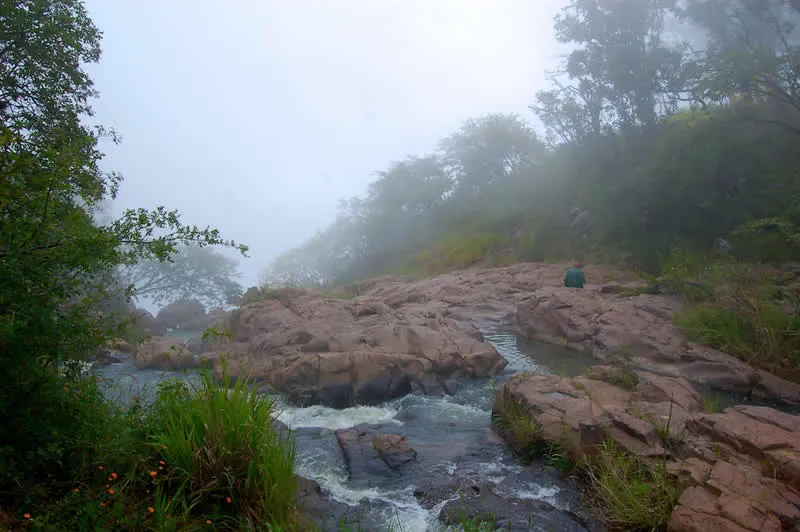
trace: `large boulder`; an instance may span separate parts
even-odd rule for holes
[[[190,329],[199,328],[197,323],[206,323],[207,319],[206,310],[203,304],[199,301],[195,299],[184,299],[169,304],[162,308],[158,313],[156,318],[164,327],[173,329],[182,328]]]
[[[563,379],[556,376],[522,375],[513,378],[500,389],[494,412],[501,417],[512,403],[536,425],[539,439],[559,446],[578,463],[597,452],[600,443],[610,439],[622,450],[665,466],[683,491],[669,522],[669,530],[697,532],[710,530],[775,532],[792,529],[800,517],[800,418],[765,407],[737,406],[716,414],[703,413],[698,395],[685,379],[636,372],[636,386],[627,389],[599,380],[582,377]],[[504,433],[511,446],[520,446],[511,433]],[[609,377],[613,372],[596,372],[603,377]]]
[[[411,448],[403,436],[397,434],[387,433],[365,426],[336,430],[336,436],[343,453],[348,469],[350,481],[358,485],[368,485],[374,477],[390,476],[408,464],[416,460],[417,454],[415,450]]]
[[[369,298],[346,300],[333,299],[311,291],[286,289],[275,293],[273,298],[235,310],[225,324],[231,331],[231,341],[221,340],[208,348],[205,358],[215,361],[217,369],[221,372],[221,356],[226,357],[230,374],[234,377],[247,375],[258,381],[267,382],[296,402],[307,404],[319,403],[337,407],[380,402],[412,392],[436,394],[454,390],[459,380],[495,375],[505,367],[506,362],[493,347],[481,340],[480,334],[471,323],[443,316],[436,308],[393,309],[381,301]]]
[[[677,299],[655,295],[641,295],[625,298],[603,293],[602,288],[578,290],[558,287],[545,287],[533,293],[529,300],[518,307],[515,319],[517,332],[522,336],[554,342],[590,352],[601,357],[625,354],[639,368],[674,376],[683,376],[697,383],[746,396],[800,404],[800,384],[787,381],[765,371],[755,369],[739,359],[708,347],[692,343],[673,322],[673,314],[682,307]]]
[[[135,366],[139,369],[154,369],[177,370],[195,367],[198,365],[194,355],[189,350],[184,347],[184,342],[180,340],[163,337],[151,337],[139,345],[134,355]]]

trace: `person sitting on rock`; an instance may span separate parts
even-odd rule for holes
[[[574,262],[573,267],[568,270],[565,277],[564,282],[564,286],[570,288],[583,288],[585,283],[585,277],[584,273],[581,269],[581,264],[578,262]]]

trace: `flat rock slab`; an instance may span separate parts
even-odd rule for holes
[[[668,296],[644,294],[633,297],[621,298],[598,287],[591,287],[581,290],[549,286],[535,291],[530,298],[519,305],[515,319],[516,330],[522,336],[555,342],[603,356],[626,354],[639,369],[674,376],[682,376],[694,382],[722,390],[778,402],[800,404],[800,384],[787,381],[767,372],[755,369],[739,359],[708,347],[692,343],[673,322],[674,313],[682,307],[680,301]]]

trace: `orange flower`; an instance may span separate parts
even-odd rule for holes
[[[98,466],[98,470],[103,471],[103,466]]]
[[[112,495],[114,495],[115,492],[113,488],[109,489],[108,488],[108,493]]]
[[[26,519],[30,519],[31,517],[32,516],[28,513],[26,513],[22,516]]]
[[[79,491],[79,488],[74,488],[73,492],[74,491],[76,493],[80,492]]]
[[[165,462],[162,460],[161,460],[158,462],[162,465],[165,465]]]
[[[113,479],[117,479],[118,478],[118,474],[116,472],[112,472],[111,477],[113,477]]]
[[[157,472],[156,471],[152,471],[149,473],[151,477],[155,477],[157,474]]]
[[[100,505],[101,507],[105,507],[106,505],[106,503],[105,502],[101,502]]]
[[[163,466],[159,466],[158,468],[159,470],[163,470]]]
[[[154,513],[155,511],[156,510],[152,507],[148,507],[148,511],[151,513]]]
[[[226,497],[226,503],[231,503],[232,501],[231,497]]]
[[[210,519],[208,519],[205,521],[207,522],[205,523],[210,525],[212,522]]]

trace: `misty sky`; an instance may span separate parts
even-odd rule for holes
[[[90,15],[104,34],[102,63],[89,69],[102,96],[95,105],[97,121],[121,133],[121,145],[104,145],[107,169],[121,172],[126,177],[114,209],[163,206],[180,209],[186,223],[216,226],[226,236],[251,246],[250,258],[242,264],[245,285],[254,285],[260,272],[278,253],[298,245],[334,219],[337,199],[362,193],[377,171],[408,154],[424,154],[468,117],[494,112],[517,112],[532,120],[528,107],[538,89],[546,88],[545,71],[557,66],[560,50],[553,41],[552,20],[563,0],[316,0],[86,0]]]

